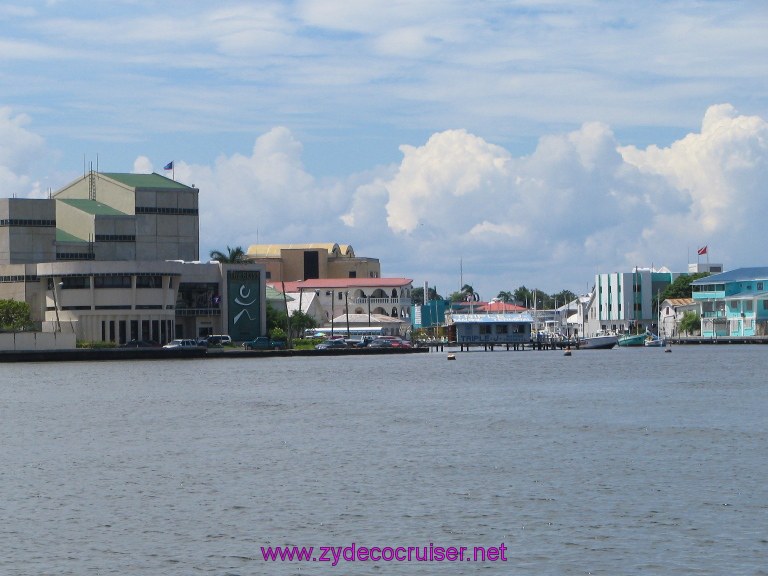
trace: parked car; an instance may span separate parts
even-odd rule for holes
[[[388,339],[381,338],[377,338],[373,340],[368,344],[368,348],[392,348],[393,346],[392,341]]]
[[[320,343],[315,346],[315,349],[319,350],[348,348],[349,347],[347,343],[344,339],[339,338],[335,339],[330,339]]]
[[[207,341],[208,345],[212,346],[221,345],[232,345],[232,338],[228,335],[211,335],[207,337]]]
[[[196,341],[192,339],[175,339],[162,347],[168,349],[176,348],[199,347]]]
[[[269,350],[284,349],[287,347],[285,341],[281,340],[274,340],[267,337],[258,337],[252,340],[243,342],[242,346],[247,350]]]

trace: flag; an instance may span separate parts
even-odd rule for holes
[[[698,249],[697,254],[699,255],[703,255],[707,254],[708,248],[708,246],[705,246]]]
[[[174,164],[173,161],[171,161],[164,166],[164,170],[172,170],[174,166],[172,165]]]

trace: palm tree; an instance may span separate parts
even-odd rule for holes
[[[514,297],[512,293],[508,291],[500,291],[497,296],[497,298],[501,301],[505,303],[509,303],[513,301]]]
[[[210,251],[210,258],[221,263],[228,263],[232,264],[237,263],[247,263],[246,255],[242,247],[238,246],[232,248],[227,246],[227,253],[217,250]]]

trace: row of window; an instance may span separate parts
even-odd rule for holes
[[[39,282],[40,278],[38,276],[28,275],[8,275],[6,276],[0,276],[0,283],[6,283],[29,282]]]
[[[197,208],[183,208],[161,207],[143,207],[137,206],[135,210],[135,214],[149,214],[172,215],[198,215],[199,212]]]
[[[64,261],[73,260],[95,260],[95,254],[91,252],[87,253],[73,252],[75,253],[68,253],[56,252],[56,259]]]
[[[521,324],[515,324],[511,325],[503,324],[479,324],[479,334],[483,335],[498,334],[510,334],[508,333],[518,334],[525,333],[525,325]]]
[[[116,235],[98,234],[94,236],[96,242],[136,242],[136,235]]]
[[[94,276],[93,281],[94,288],[132,288],[132,275],[113,275],[111,276]],[[87,276],[64,276],[61,281],[61,289],[89,289],[91,286],[91,277]],[[138,275],[136,278],[136,288],[162,288],[162,276],[158,275]],[[169,278],[169,288],[173,288],[173,278]],[[49,280],[49,289],[52,287],[51,280]]]
[[[27,226],[36,227],[56,227],[56,220],[34,219],[2,219],[0,222],[0,227],[23,227]]]

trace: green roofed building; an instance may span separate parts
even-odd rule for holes
[[[194,338],[211,334],[230,334],[234,340],[249,340],[265,333],[265,267],[261,264],[221,264],[217,262],[199,262],[199,230],[198,189],[157,174],[100,173],[91,171],[44,199],[0,198],[0,298],[28,302],[34,320],[41,323],[43,331],[74,332],[79,340],[110,341],[120,345],[131,340],[151,340],[162,344],[174,338]]]

